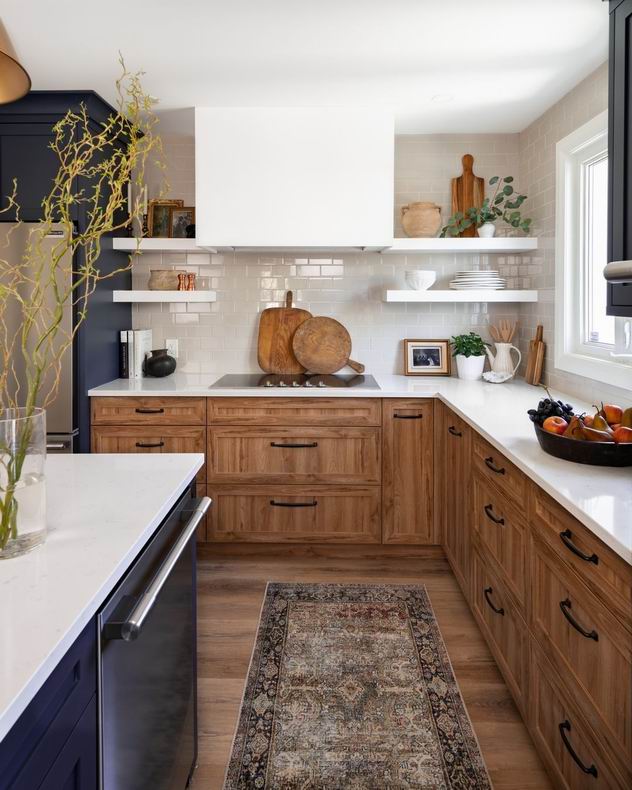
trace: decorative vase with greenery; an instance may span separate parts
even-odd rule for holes
[[[474,332],[451,337],[451,343],[453,347],[453,355],[456,359],[457,367],[459,378],[466,380],[477,380],[482,377],[486,356],[486,343],[482,340],[481,336]]]
[[[495,232],[495,223],[498,219],[502,219],[511,227],[527,233],[530,228],[532,220],[522,218],[520,208],[528,196],[516,194],[511,184],[514,180],[512,176],[501,177],[493,176],[489,181],[490,186],[495,187],[492,196],[485,199],[480,207],[472,207],[463,212],[457,212],[450,217],[446,225],[442,229],[440,237],[457,237],[465,230],[473,225],[478,229],[479,236],[492,237]]]
[[[130,263],[113,272],[101,273],[99,266],[102,236],[116,232],[121,233],[143,217],[141,199],[136,199],[127,212],[127,184],[135,184],[134,193],[140,196],[148,157],[161,151],[161,142],[155,131],[157,119],[153,111],[154,100],[143,91],[140,73],[128,73],[121,58],[122,75],[117,81],[118,111],[96,129],[91,122],[85,106],[70,110],[54,125],[51,147],[60,164],[50,192],[42,202],[41,221],[28,231],[23,258],[7,260],[0,251],[0,558],[16,556],[43,542],[46,534],[45,483],[46,426],[45,409],[57,396],[62,358],[70,349],[79,327],[86,318],[89,299],[100,281],[122,272]],[[9,233],[19,232],[18,184],[15,180],[3,212],[12,211],[18,218]],[[72,331],[65,330],[62,318],[69,305],[76,315]],[[86,220],[77,231],[72,220],[79,202]],[[61,226],[63,233],[50,248],[43,240]],[[88,185],[78,190],[77,183]]]

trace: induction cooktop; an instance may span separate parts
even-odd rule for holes
[[[346,374],[285,374],[281,375],[261,373],[263,374],[225,374],[209,388],[257,388],[261,387],[270,388],[333,388],[381,389],[372,375]]]

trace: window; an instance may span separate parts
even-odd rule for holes
[[[612,355],[624,350],[625,327],[630,323],[628,319],[616,319],[606,314],[606,284],[602,273],[607,260],[608,165],[607,136],[607,113],[604,112],[559,142],[557,148],[556,278],[555,304],[556,308],[555,364],[558,368],[614,385],[629,387],[632,383],[632,371],[625,358]]]

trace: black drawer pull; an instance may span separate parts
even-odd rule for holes
[[[298,508],[315,507],[318,503],[316,499],[311,502],[301,503],[285,502],[281,502],[274,500],[270,500],[270,505],[277,507]]]
[[[164,441],[154,443],[150,443],[136,442],[135,446],[138,448],[156,448],[163,447],[165,443],[164,442]]]
[[[448,431],[450,434],[456,437],[460,437],[462,436],[462,432],[455,430],[457,429],[453,426],[449,426]]]
[[[567,529],[559,533],[561,540],[568,549],[583,560],[587,562],[591,562],[597,565],[599,561],[598,556],[594,553],[590,555],[584,553],[573,544],[572,539],[572,533],[570,529]]]
[[[485,463],[490,470],[497,474],[502,474],[504,475],[506,471],[504,467],[499,467],[494,464],[494,460],[492,456],[485,459]]]
[[[506,520],[502,517],[496,517],[493,513],[493,508],[491,503],[484,506],[484,511],[487,517],[493,522],[500,525],[504,525]]]
[[[488,587],[484,589],[484,594],[487,602],[491,609],[496,613],[504,616],[505,612],[503,607],[497,608],[491,600],[490,596],[493,592],[493,587]]]
[[[314,448],[318,447],[318,442],[308,443],[283,443],[271,442],[270,446],[275,448],[292,449]]]
[[[134,412],[141,414],[160,414],[164,413],[164,408],[136,408]]]
[[[565,732],[571,732],[571,725],[569,721],[565,720],[559,724],[559,731],[565,747],[575,762],[582,771],[583,773],[591,775],[596,779],[598,776],[598,772],[594,763],[587,768],[583,763],[572,747]]]
[[[581,626],[574,618],[569,611],[572,607],[571,601],[568,598],[560,602],[559,606],[564,616],[571,625],[574,628],[585,637],[597,641],[599,640],[598,633],[593,629],[592,631],[588,631]]]
[[[394,414],[394,418],[401,419],[421,419],[423,418],[423,414],[413,415],[406,415]]]

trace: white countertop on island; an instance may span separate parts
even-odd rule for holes
[[[203,454],[105,455],[55,455],[48,458],[46,466],[47,518],[49,532],[45,543],[24,556],[0,561],[0,736],[2,740],[71,645],[97,611],[203,464]]]
[[[535,407],[545,391],[518,380],[496,385],[482,381],[470,382],[453,377],[409,377],[401,375],[375,375],[379,389],[349,389],[210,388],[220,376],[177,373],[165,378],[119,379],[88,391],[90,396],[133,396],[278,397],[375,397],[382,398],[437,397],[455,411],[544,490],[590,529],[622,558],[632,565],[632,467],[620,468],[589,466],[568,462],[552,457],[541,450],[526,411]],[[591,412],[591,404],[555,391],[554,395],[574,405],[576,410]],[[632,398],[620,406],[632,405]]]

